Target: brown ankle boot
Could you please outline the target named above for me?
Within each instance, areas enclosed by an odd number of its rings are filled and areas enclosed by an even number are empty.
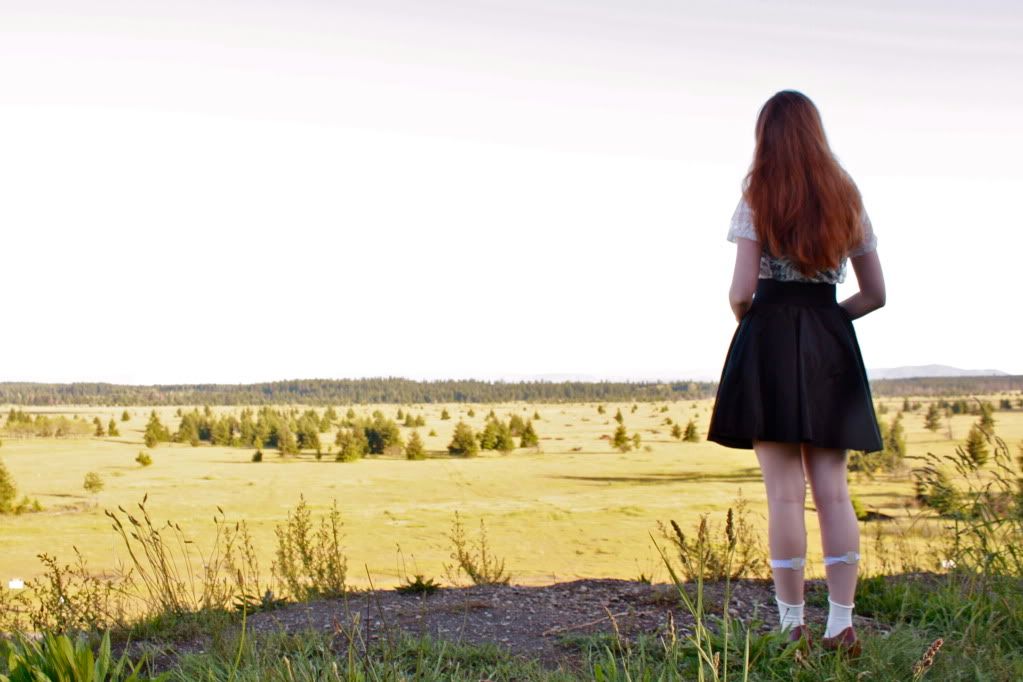
[[[840,650],[844,652],[850,657],[856,657],[860,655],[861,651],[861,644],[857,637],[853,626],[848,626],[840,632],[834,637],[824,637],[822,640],[822,648],[833,651]]]

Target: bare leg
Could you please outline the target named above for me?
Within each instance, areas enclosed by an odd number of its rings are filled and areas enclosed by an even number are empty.
[[[787,559],[806,556],[807,543],[804,513],[806,483],[798,444],[756,441],[754,448],[759,461],[766,487],[769,511],[768,534],[770,554],[771,559]],[[790,604],[799,604],[803,602],[804,568],[795,569],[789,568],[772,568],[777,597]]]
[[[847,451],[814,447],[805,445],[803,449],[803,463],[809,479],[820,525],[823,551],[825,556],[839,556],[851,551],[858,552],[860,535],[858,523],[850,499],[847,482]],[[830,598],[842,604],[853,604],[857,579],[858,563],[837,562],[825,567]]]

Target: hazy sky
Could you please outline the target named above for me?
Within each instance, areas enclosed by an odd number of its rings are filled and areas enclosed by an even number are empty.
[[[726,301],[735,248],[724,238],[752,152],[754,119],[761,104],[778,89],[798,88],[818,103],[834,151],[858,183],[876,231],[888,285],[888,306],[855,324],[868,367],[937,363],[1023,373],[1019,300],[1023,137],[1023,13],[1018,2],[878,2],[836,3],[505,0],[188,1],[0,0],[0,216],[3,299],[0,380],[155,382],[242,382],[289,378],[377,376],[497,378],[554,373],[618,377],[718,375],[735,324]],[[856,289],[851,269],[841,296]]]

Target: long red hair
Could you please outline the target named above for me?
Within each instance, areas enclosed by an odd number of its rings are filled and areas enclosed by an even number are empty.
[[[843,256],[862,241],[863,233],[861,224],[862,202],[858,188],[836,159],[828,144],[818,110],[811,100],[799,92],[787,90],[773,95],[761,108],[756,125],[756,144],[753,162],[744,182],[744,196],[749,206],[758,236],[772,255],[786,258],[804,275],[810,276],[821,270],[837,268]]]

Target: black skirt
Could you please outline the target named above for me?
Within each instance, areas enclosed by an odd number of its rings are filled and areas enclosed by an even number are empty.
[[[760,279],[752,305],[734,333],[723,367],[707,439],[728,447],[751,449],[755,440],[809,444],[829,448],[877,451],[883,447],[864,365],[851,318],[836,300],[836,285]]]

